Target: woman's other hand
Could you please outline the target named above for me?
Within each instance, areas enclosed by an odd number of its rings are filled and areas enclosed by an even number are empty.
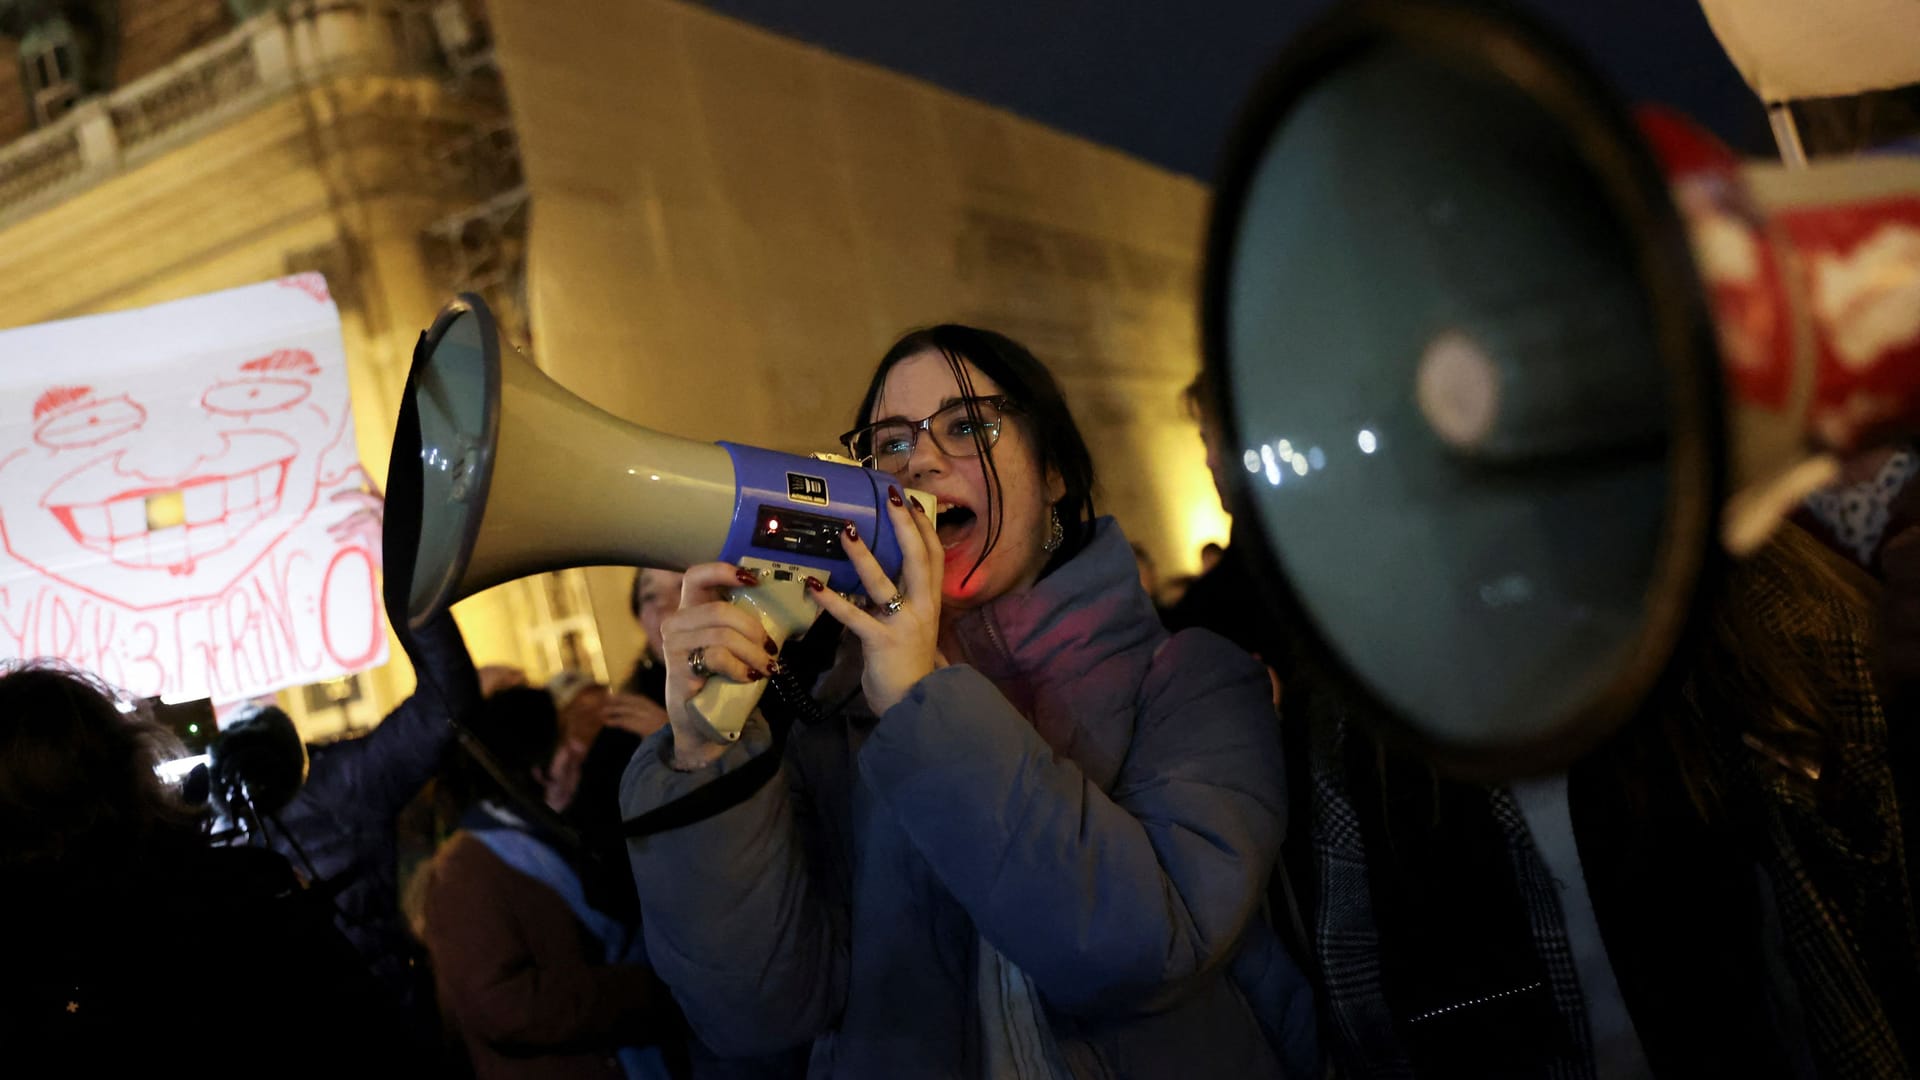
[[[943,665],[937,649],[945,558],[932,518],[915,502],[904,499],[898,487],[891,487],[887,510],[902,552],[901,580],[897,586],[889,580],[867,546],[848,525],[841,542],[872,604],[871,613],[827,588],[818,579],[808,578],[809,591],[815,602],[861,640],[864,662],[862,684],[869,707],[878,716],[899,702],[921,678]],[[888,612],[885,605],[896,596],[901,600],[896,611]]]

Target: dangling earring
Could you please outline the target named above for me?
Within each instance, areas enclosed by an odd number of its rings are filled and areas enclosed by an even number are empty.
[[[1057,504],[1050,508],[1050,534],[1043,546],[1043,551],[1051,553],[1057,550],[1062,544],[1064,540],[1064,529],[1061,521]]]

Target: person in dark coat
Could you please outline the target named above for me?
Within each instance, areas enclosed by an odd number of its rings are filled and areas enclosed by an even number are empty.
[[[9,1072],[23,1076],[142,1075],[175,1060],[209,1075],[341,1076],[367,1068],[393,1032],[371,1004],[374,985],[320,903],[303,891],[282,856],[260,848],[212,847],[201,833],[196,814],[155,773],[168,733],[142,716],[123,713],[106,687],[69,669],[29,665],[0,673],[0,957],[0,1039]]]
[[[284,733],[268,744],[268,734],[293,732],[292,720],[275,706],[253,706],[236,715],[211,750],[215,799],[225,816],[259,828],[249,839],[281,853],[334,908],[340,928],[357,949],[395,1007],[410,1016],[432,1015],[422,998],[430,985],[419,965],[420,947],[408,928],[399,904],[397,816],[440,768],[454,736],[453,718],[468,714],[479,701],[481,686],[453,617],[444,614],[416,632],[416,659],[426,669],[416,690],[367,735],[304,750],[311,760],[304,778],[279,806],[252,807],[254,822],[224,797],[234,775],[286,773],[292,757],[302,752],[296,734],[289,750]]]
[[[1333,1056],[1348,1075],[1554,1077],[1912,1077],[1920,1060],[1920,926],[1914,904],[1911,740],[1876,691],[1872,588],[1798,527],[1790,526],[1712,585],[1700,631],[1675,657],[1674,670],[1627,725],[1561,773],[1488,786],[1449,779],[1369,732],[1368,703],[1329,693],[1312,696],[1314,838],[1322,879],[1309,915],[1325,978]],[[1911,588],[1917,575],[1896,539],[1887,582]],[[1917,625],[1884,608],[1880,634]]]

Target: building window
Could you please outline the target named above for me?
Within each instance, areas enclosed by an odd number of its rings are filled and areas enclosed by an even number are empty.
[[[58,120],[77,102],[82,93],[78,49],[72,27],[66,20],[57,18],[38,24],[22,38],[19,48],[19,59],[26,93],[36,126],[43,126]]]

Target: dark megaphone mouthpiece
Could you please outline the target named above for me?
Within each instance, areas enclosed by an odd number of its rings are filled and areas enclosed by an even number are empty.
[[[1450,773],[1493,780],[1561,769],[1629,718],[1664,675],[1723,553],[1750,553],[1845,452],[1920,416],[1920,318],[1893,319],[1902,294],[1874,283],[1920,281],[1920,266],[1899,229],[1920,229],[1920,167],[1908,159],[1798,169],[1744,165],[1668,116],[1628,110],[1573,51],[1535,23],[1495,4],[1375,0],[1337,7],[1281,56],[1244,112],[1216,187],[1202,300],[1206,363],[1235,476],[1229,501],[1277,616],[1305,635],[1314,666]]]

